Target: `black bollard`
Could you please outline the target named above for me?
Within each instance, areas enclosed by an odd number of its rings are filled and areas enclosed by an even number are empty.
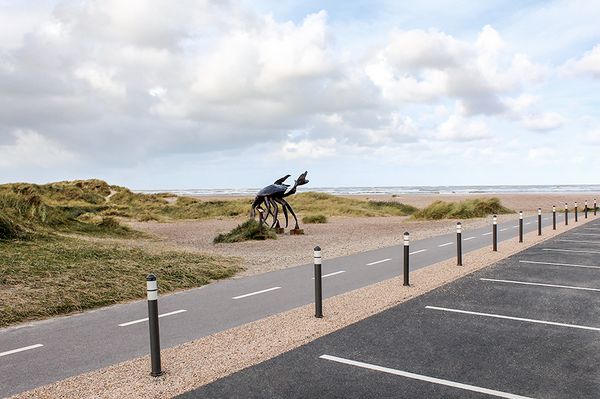
[[[462,226],[461,222],[458,222],[456,226],[457,238],[457,264],[458,266],[462,266]]]
[[[594,199],[594,216],[596,216],[597,208],[597,201],[598,200]]]
[[[156,377],[161,376],[163,373],[161,369],[160,337],[159,333],[158,303],[158,290],[156,278],[154,274],[149,274],[147,277],[147,289],[148,311],[150,343],[151,365],[151,376]]]
[[[323,318],[322,305],[322,260],[321,249],[318,245],[314,249],[314,269],[315,291],[315,318]]]
[[[493,229],[492,233],[493,245],[493,251],[497,251],[498,236],[497,222],[497,215],[494,215],[493,218]]]
[[[565,225],[568,225],[568,205],[569,204],[565,203]]]
[[[579,203],[575,202],[574,214],[575,218],[575,222],[578,222],[578,204]]]
[[[405,231],[404,236],[404,268],[403,273],[404,281],[403,286],[409,286],[409,233]]]
[[[519,213],[519,243],[522,243],[523,241],[523,213],[521,210]]]
[[[585,200],[584,211],[584,216],[586,220],[588,217],[588,202],[589,201]]]
[[[541,208],[538,208],[538,236],[541,236],[542,234],[542,213]]]
[[[556,206],[553,205],[553,230],[556,230]]]

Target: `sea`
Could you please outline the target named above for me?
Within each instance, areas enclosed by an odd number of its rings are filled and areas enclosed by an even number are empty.
[[[600,183],[591,185],[514,185],[474,186],[392,186],[370,187],[299,187],[297,192],[310,191],[341,195],[374,195],[429,194],[474,194],[529,193],[571,193],[600,192]],[[251,196],[256,194],[261,188],[195,188],[193,189],[166,189],[144,190],[135,190],[136,192],[149,193],[167,192],[179,195],[190,196],[218,196],[222,195],[245,196]]]

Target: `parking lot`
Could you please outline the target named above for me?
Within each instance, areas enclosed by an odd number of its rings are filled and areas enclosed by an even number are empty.
[[[600,391],[600,222],[593,221],[519,253],[494,265],[265,362],[239,372],[183,395],[184,398],[241,398],[256,397],[289,398],[322,397],[364,398],[373,397],[415,398],[476,398],[493,397],[516,398],[599,398]]]

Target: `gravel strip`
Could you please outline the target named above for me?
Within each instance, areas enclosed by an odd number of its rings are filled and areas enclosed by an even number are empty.
[[[456,267],[454,258],[411,273],[411,287],[403,287],[400,277],[388,280],[324,300],[324,319],[314,319],[314,306],[309,305],[298,308],[162,351],[163,367],[167,374],[158,378],[149,377],[149,357],[143,357],[84,374],[13,396],[19,398],[169,398],[271,358],[346,326],[455,280],[558,234],[584,224],[584,219],[580,223],[567,226],[559,225],[556,232],[546,229],[543,236],[539,237],[536,232],[526,234],[525,244],[519,244],[516,239],[500,243],[497,254],[486,248],[463,255],[464,267]]]
[[[242,258],[244,270],[236,274],[235,278],[244,277],[295,266],[312,262],[312,250],[317,245],[327,249],[328,256],[337,257],[402,244],[402,233],[409,230],[412,241],[454,232],[457,220],[417,221],[404,217],[332,217],[327,224],[304,224],[305,235],[301,236],[280,235],[277,240],[256,241],[222,244],[213,244],[212,240],[218,234],[229,231],[246,219],[203,220],[183,221],[167,223],[149,222],[129,222],[130,227],[158,237],[158,241],[148,242],[150,246],[162,245],[192,251]],[[491,224],[491,217],[474,219],[462,220],[465,231]],[[518,214],[500,215],[499,222],[517,218]],[[144,242],[149,240],[138,240]]]

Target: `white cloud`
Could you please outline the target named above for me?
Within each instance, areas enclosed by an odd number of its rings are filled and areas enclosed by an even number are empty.
[[[280,156],[287,160],[300,159],[320,159],[334,156],[336,153],[337,143],[335,139],[327,139],[325,140],[315,140],[311,141],[307,140],[303,140],[295,142],[293,141],[287,141],[281,146]]]
[[[590,143],[600,145],[600,129],[593,129],[595,130],[591,130],[584,134],[583,139],[585,143]]]
[[[16,130],[11,134],[14,138],[14,143],[0,146],[0,167],[10,169],[16,169],[29,166],[48,168],[59,165],[70,164],[78,159],[77,155],[66,149],[58,143],[45,137],[36,131],[28,130]]]
[[[487,138],[490,136],[488,129],[484,122],[480,121],[471,121],[459,115],[453,114],[444,122],[438,127],[438,132],[436,137],[442,140],[455,141],[468,141],[479,140]]]
[[[565,121],[564,117],[557,113],[551,112],[545,112],[547,113],[535,114],[530,114],[523,117],[522,122],[524,126],[528,129],[536,131],[546,131],[553,130],[559,128],[563,125]]]
[[[577,59],[572,59],[566,62],[562,69],[564,72],[572,74],[580,74],[589,75],[596,78],[600,78],[600,43],[599,45],[594,46],[592,50],[586,52],[581,58]]]

